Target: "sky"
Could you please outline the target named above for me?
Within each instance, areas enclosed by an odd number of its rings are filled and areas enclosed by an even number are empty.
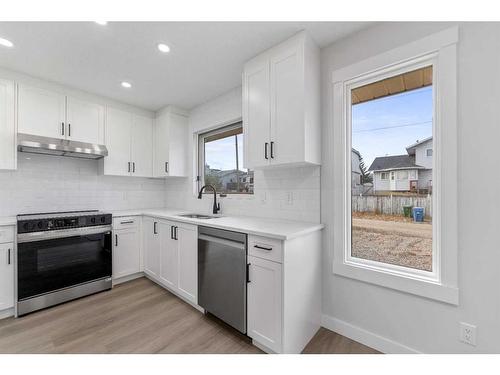
[[[206,143],[205,146],[205,163],[209,165],[211,169],[231,170],[236,168],[235,138],[235,136],[229,137]],[[238,134],[238,152],[239,170],[247,170],[242,168],[243,162],[243,138],[242,134]]]
[[[419,140],[432,136],[432,85],[423,88],[358,104],[352,106],[352,147],[360,152],[364,160],[367,170],[376,156],[397,155],[407,154],[405,148]]]

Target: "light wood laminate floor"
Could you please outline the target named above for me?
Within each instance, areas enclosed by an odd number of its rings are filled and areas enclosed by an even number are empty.
[[[254,347],[249,339],[215,319],[204,315],[172,294],[145,278],[141,278],[117,286],[110,291],[97,294],[34,313],[18,319],[10,318],[0,320],[0,353],[262,353],[258,348]],[[322,328],[305,348],[304,353],[376,353],[376,351],[330,331]]]

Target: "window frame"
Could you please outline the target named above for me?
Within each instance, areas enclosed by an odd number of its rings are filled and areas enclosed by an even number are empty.
[[[210,138],[225,133],[229,133],[234,130],[241,129],[241,133],[243,136],[243,124],[241,120],[209,130],[205,132],[199,133],[196,136],[197,146],[196,185],[198,192],[205,183],[205,148],[206,138]],[[236,192],[218,192],[217,193],[223,196],[231,196],[235,195],[246,196],[254,196],[254,190],[250,193]],[[210,191],[204,191],[203,194],[214,194]],[[242,159],[240,164],[244,165],[244,160]],[[244,147],[244,138],[241,146]],[[220,139],[225,138],[223,135]],[[215,138],[211,140],[219,139],[220,138]]]
[[[428,148],[427,150],[426,148],[426,157],[433,157],[433,150],[432,148]],[[430,150],[430,154],[429,156],[429,152]]]
[[[458,40],[458,28],[454,27],[346,67],[332,72],[333,114],[333,147],[335,151],[334,174],[336,190],[344,193],[334,196],[334,204],[343,209],[333,212],[333,221],[336,225],[332,232],[333,254],[333,273],[338,275],[437,300],[452,304],[458,304],[457,257],[457,172],[456,157],[457,153],[456,104],[456,44]],[[433,263],[432,272],[416,270],[405,267],[351,257],[351,200],[350,191],[351,135],[350,121],[351,111],[351,89],[429,65],[433,65],[433,95],[434,107],[433,140],[436,150],[434,156],[433,181],[437,181],[433,190]],[[440,194],[445,189],[448,194]]]

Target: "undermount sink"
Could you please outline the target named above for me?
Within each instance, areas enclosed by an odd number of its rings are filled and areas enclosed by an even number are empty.
[[[176,216],[197,219],[211,219],[220,217],[218,216],[212,216],[208,215],[191,213],[186,213],[188,214],[180,214]]]

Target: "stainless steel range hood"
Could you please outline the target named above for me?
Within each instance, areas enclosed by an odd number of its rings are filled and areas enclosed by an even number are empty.
[[[91,159],[99,159],[109,155],[106,146],[75,141],[53,138],[18,133],[18,151],[22,152],[60,156],[80,158]]]

